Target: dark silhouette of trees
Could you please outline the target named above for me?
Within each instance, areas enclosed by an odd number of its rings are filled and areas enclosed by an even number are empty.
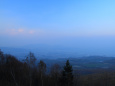
[[[26,60],[25,60],[28,66],[29,73],[29,77],[30,81],[29,79],[30,85],[31,86],[32,86],[32,70],[35,66],[35,63],[36,59],[33,53],[31,51],[26,58]]]
[[[65,65],[62,70],[61,67],[57,64],[52,65],[52,66],[48,73],[48,71],[46,71],[46,63],[45,65],[44,61],[40,60],[38,64],[35,64],[36,59],[33,53],[29,53],[29,54],[25,61],[23,62],[16,59],[17,58],[11,55],[5,54],[0,50],[0,86],[115,86],[115,71],[113,72],[109,72],[111,71],[100,73],[80,75],[79,77],[73,74],[73,70],[71,65],[70,64],[69,60],[67,60]],[[77,85],[76,83],[77,81]]]
[[[0,63],[1,65],[4,64],[5,59],[4,56],[3,52],[0,50]]]
[[[24,70],[23,65],[23,63],[17,60],[14,56],[8,55],[3,55],[5,60],[4,63],[5,64],[0,65],[1,66],[0,69],[1,70],[3,71],[0,71],[0,81],[2,81],[2,85],[0,86],[6,86],[10,85],[15,86],[20,86],[18,85],[23,83],[23,81],[22,81],[25,75],[24,76],[23,68]]]
[[[34,67],[35,65],[36,57],[35,59],[34,53],[30,52],[26,58],[25,62],[27,63],[30,68]]]
[[[59,81],[61,74],[61,68],[58,64],[54,64],[51,68],[50,73],[51,85],[52,86],[59,86]]]
[[[41,82],[41,86],[44,86],[44,80],[46,69],[46,65],[41,59],[40,62],[38,64],[38,68],[40,76]]]
[[[73,73],[72,64],[71,66],[68,59],[66,62],[66,66],[65,64],[63,71],[62,72],[62,82],[64,86],[72,86],[73,84]]]

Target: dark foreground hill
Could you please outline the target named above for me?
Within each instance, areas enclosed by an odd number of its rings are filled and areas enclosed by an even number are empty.
[[[15,57],[11,55],[5,54],[1,51],[0,52],[0,86],[115,86],[115,70],[114,66],[115,58],[113,57],[106,57],[94,56],[79,58],[65,58],[57,59],[38,59],[36,62],[36,59],[33,53],[30,52],[27,56],[26,59],[20,61]],[[67,60],[68,59],[70,60]]]

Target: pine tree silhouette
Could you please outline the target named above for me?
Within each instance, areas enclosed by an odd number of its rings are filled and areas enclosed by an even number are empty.
[[[66,65],[64,67],[62,74],[63,85],[66,86],[72,86],[73,84],[73,72],[72,74],[73,70],[72,67],[69,62],[69,60],[67,60]]]

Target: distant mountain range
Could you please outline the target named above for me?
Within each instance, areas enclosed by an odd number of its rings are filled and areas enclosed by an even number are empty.
[[[5,54],[9,54],[13,55],[19,59],[20,60],[21,60],[25,59],[29,52],[32,51],[35,55],[37,59],[37,62],[39,62],[39,60],[43,60],[47,65],[47,70],[48,68],[49,70],[52,65],[57,63],[58,64],[62,67],[64,66],[67,59],[69,59],[71,64],[72,65],[74,70],[89,70],[87,71],[94,69],[101,69],[105,70],[108,69],[106,70],[110,69],[115,70],[115,57],[98,56],[84,56],[80,57],[73,55],[74,56],[69,56],[72,54],[60,53],[59,52],[57,53],[55,52],[51,53],[44,51],[45,52],[41,51],[32,49],[14,48],[0,47],[0,48]]]

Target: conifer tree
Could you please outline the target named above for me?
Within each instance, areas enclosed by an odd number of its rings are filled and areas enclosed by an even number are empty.
[[[72,86],[73,84],[73,75],[72,71],[73,73],[72,64],[71,66],[68,59],[66,62],[66,66],[65,64],[62,74],[63,85],[66,86]]]

